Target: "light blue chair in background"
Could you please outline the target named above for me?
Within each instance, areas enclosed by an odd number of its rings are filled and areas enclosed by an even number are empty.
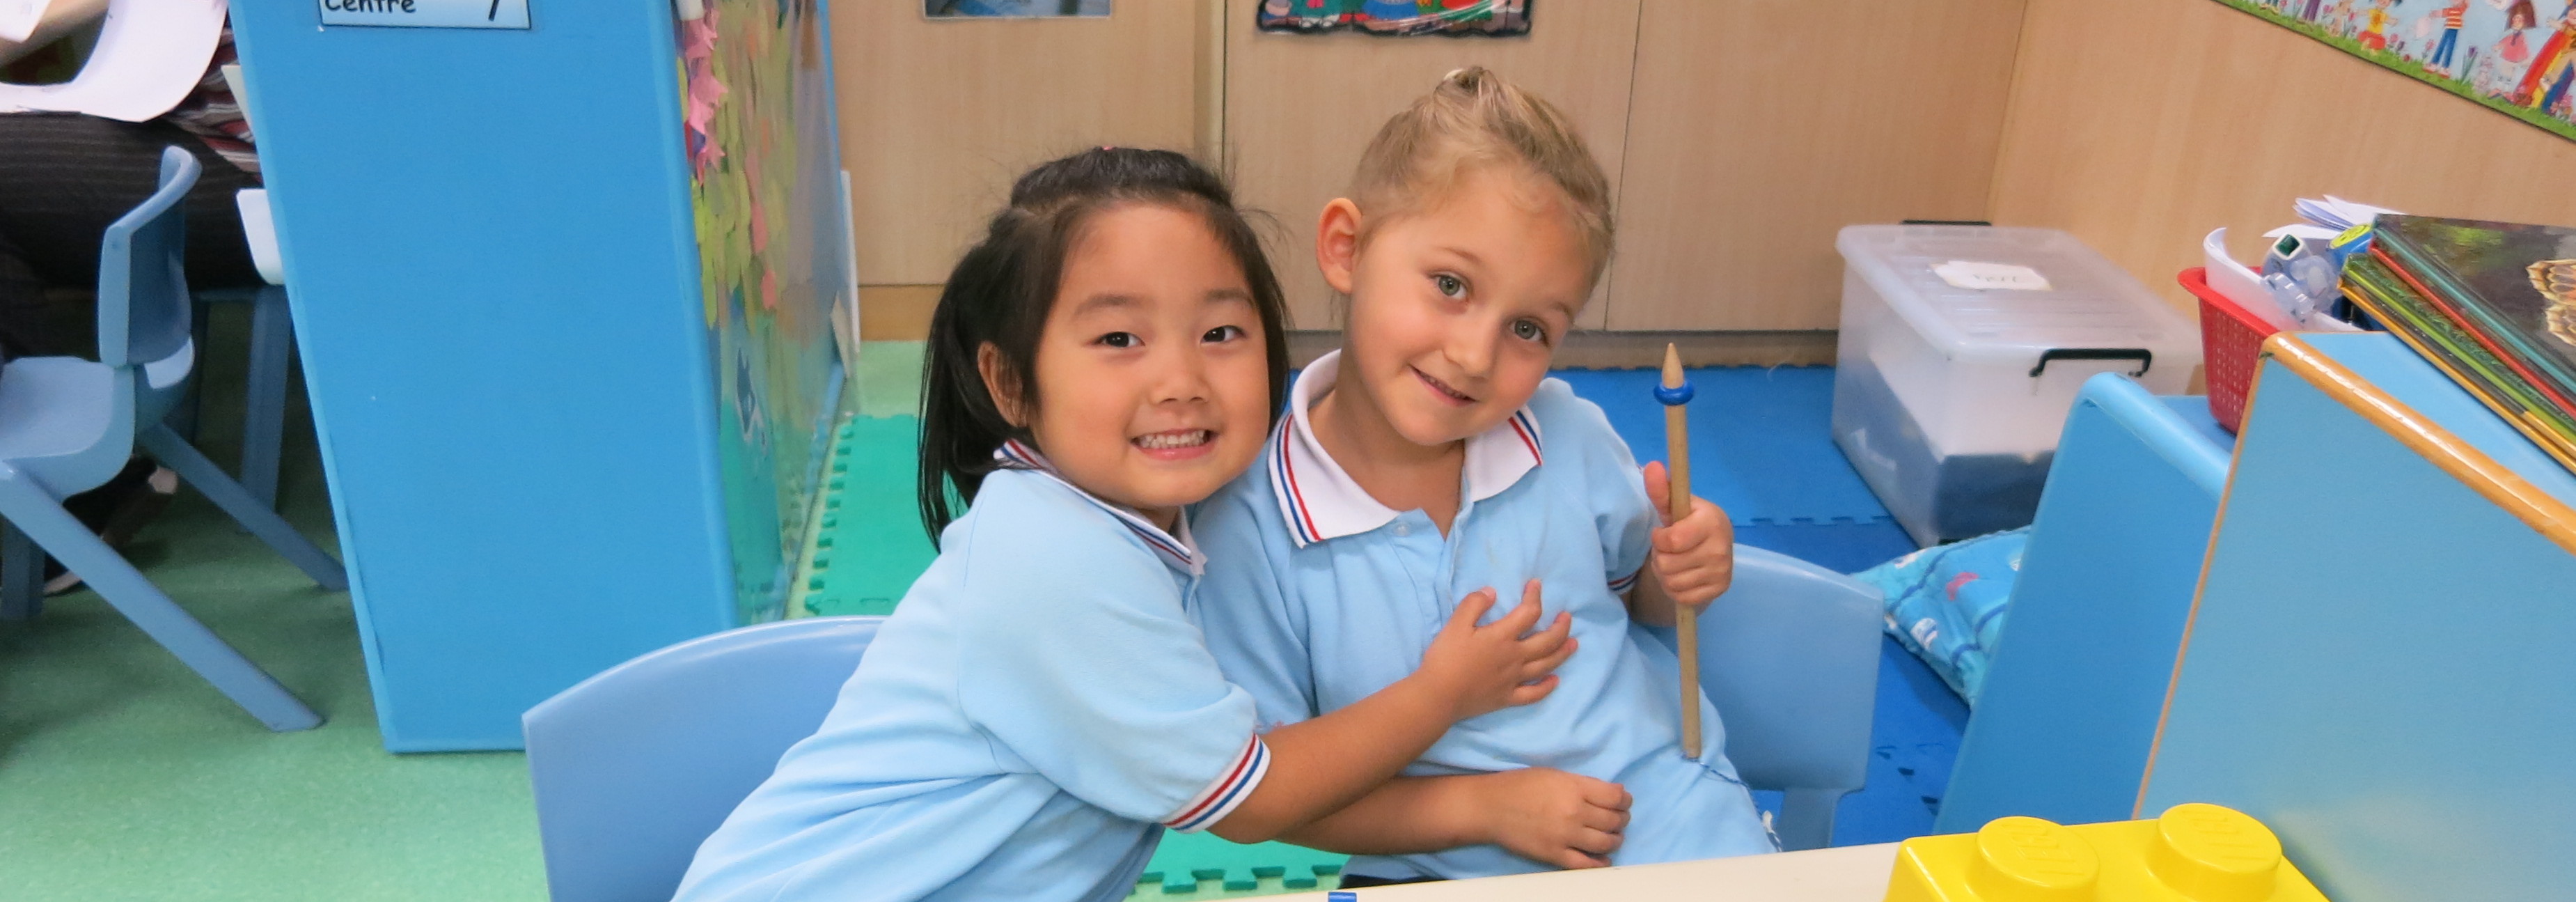
[[[68,357],[18,359],[0,369],[0,519],[0,618],[23,619],[39,612],[42,548],[82,578],[115,608],[271,730],[307,729],[321,722],[317,715],[171,600],[60,506],[63,498],[102,485],[122,469],[138,445],[325,588],[347,587],[341,565],[258,501],[162,422],[184,394],[195,364],[190,299],[183,270],[184,216],[180,203],[200,172],[196,159],[176,147],[164,151],[157,191],[105,231],[97,296],[99,361]]]
[[[1773,826],[1785,850],[1817,849],[1829,845],[1838,800],[1865,785],[1884,614],[1879,589],[1790,556],[1737,544],[1733,584],[1699,618],[1700,683],[1724,722],[1727,756],[1750,788],[1783,792],[1783,807]],[[1649,630],[1669,647],[1676,645],[1671,629]]]
[[[2023,814],[2071,824],[2131,818],[2229,468],[2232,441],[2209,416],[2205,397],[2158,397],[2120,374],[2100,374],[2086,381],[2067,419],[2041,499],[1981,697],[1968,723],[1934,829],[1941,833],[1973,832],[1993,818]]]
[[[240,458],[235,477],[261,505],[275,509],[289,376],[293,355],[293,333],[279,249],[265,189],[241,189],[235,199],[255,268],[266,284],[258,288],[202,291],[195,294],[197,318],[192,333],[200,346],[206,343],[205,309],[211,302],[238,302],[250,305],[249,336]]]
[[[870,616],[788,620],[725,631],[650,652],[594,676],[531,708],[522,720],[551,896],[555,902],[635,902],[670,899],[700,844],[746,796],[771,774],[785,749],[817,730],[885,618]]]

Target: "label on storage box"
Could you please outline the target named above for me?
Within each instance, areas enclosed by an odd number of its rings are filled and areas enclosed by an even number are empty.
[[[2046,278],[2033,268],[2010,264],[1953,260],[1933,267],[1933,271],[1949,284],[1959,288],[1978,290],[2047,290],[2051,287]]]

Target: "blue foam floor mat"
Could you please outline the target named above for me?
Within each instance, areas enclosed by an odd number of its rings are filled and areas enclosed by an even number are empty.
[[[1888,518],[1886,512],[1831,440],[1832,367],[1725,367],[1688,370],[1696,398],[1689,404],[1693,490],[1722,506],[1736,524],[1864,522]],[[1615,429],[1628,438],[1640,463],[1665,459],[1664,408],[1651,394],[1660,381],[1657,370],[1566,370],[1551,374],[1566,380],[1579,395],[1601,406]]]
[[[1697,396],[1692,403],[1692,458],[1695,492],[1727,508],[1741,544],[1782,552],[1840,572],[1856,572],[1917,549],[1860,480],[1830,438],[1831,367],[1778,368],[1705,368],[1688,371]],[[1839,803],[1832,843],[1848,845],[1894,841],[1930,833],[1967,718],[1968,708],[1930,669],[1893,639],[1882,636],[1867,786]],[[1599,404],[1641,462],[1663,459],[1665,447],[1663,408],[1650,394],[1659,377],[1651,370],[1557,371],[1582,396]],[[1777,813],[1777,793],[1756,793],[1758,805]]]

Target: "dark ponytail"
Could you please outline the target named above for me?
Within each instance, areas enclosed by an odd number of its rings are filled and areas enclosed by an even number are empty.
[[[1283,297],[1256,234],[1235,206],[1224,180],[1184,155],[1169,151],[1100,147],[1040,165],[1016,180],[1007,206],[991,219],[983,236],[960,259],[944,287],[932,317],[925,354],[917,500],[924,526],[934,543],[975,497],[985,475],[997,468],[992,454],[1007,439],[1029,439],[1025,430],[1011,425],[985,384],[976,359],[981,346],[994,346],[1010,391],[1033,411],[1044,402],[1032,377],[1039,340],[1054,301],[1067,253],[1090,215],[1123,203],[1157,203],[1198,214],[1242,268],[1262,324],[1269,363],[1273,417],[1284,402],[1287,363]]]

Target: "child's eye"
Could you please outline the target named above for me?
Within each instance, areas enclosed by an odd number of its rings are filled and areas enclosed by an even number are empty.
[[[1439,273],[1432,277],[1435,287],[1443,296],[1453,299],[1463,299],[1467,290],[1467,284],[1463,279],[1453,274],[1445,273]]]
[[[1110,332],[1096,339],[1094,343],[1113,348],[1123,349],[1134,347],[1141,343],[1139,337],[1129,332]]]
[[[1210,330],[1201,337],[1204,343],[1221,343],[1245,337],[1249,334],[1241,326],[1231,325],[1225,325]]]
[[[1512,335],[1523,340],[1543,343],[1547,337],[1546,329],[1538,322],[1528,319],[1518,319],[1511,324]]]

